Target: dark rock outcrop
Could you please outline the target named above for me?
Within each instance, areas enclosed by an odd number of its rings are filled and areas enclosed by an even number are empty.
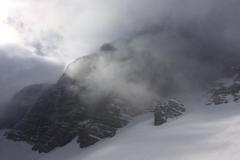
[[[0,122],[0,129],[4,129],[11,128],[18,122],[21,121],[27,112],[29,110],[33,107],[40,95],[47,90],[50,85],[51,84],[34,84],[36,85],[32,85],[25,87],[18,92],[18,93],[14,95],[9,104],[7,104],[6,108],[3,113],[4,117],[3,116]]]
[[[166,122],[169,118],[173,118],[181,115],[185,110],[184,105],[175,100],[171,99],[172,100],[168,100],[168,102],[164,103],[159,103],[155,106],[154,115],[154,125],[157,126],[158,126]]]
[[[240,83],[233,83],[232,85],[228,86],[220,86],[217,88],[211,89],[209,92],[209,96],[208,100],[209,102],[207,103],[208,105],[213,104],[217,105],[225,103],[229,103],[228,102],[231,98],[234,102],[238,102],[240,98]]]
[[[92,85],[92,84],[96,77],[89,79],[96,70],[98,70],[97,59],[103,55],[96,54],[80,58],[73,62],[67,67],[65,72],[56,84],[50,85],[43,91],[38,94],[32,103],[29,103],[24,115],[19,121],[15,121],[11,126],[13,127],[4,135],[8,138],[17,141],[25,141],[32,145],[34,150],[41,152],[48,152],[58,147],[63,146],[76,138],[80,145],[80,147],[87,147],[95,143],[104,138],[111,137],[115,135],[118,128],[125,126],[132,117],[144,112],[146,108],[142,108],[138,106],[133,106],[130,99],[124,98],[117,93],[111,90],[96,90],[101,84]],[[163,123],[168,119],[179,115],[185,110],[181,104],[173,100],[169,100],[167,104],[157,105],[155,113],[156,119],[155,125]],[[32,93],[31,95],[23,95],[22,99],[27,99],[36,93]],[[105,54],[104,56],[111,56],[110,51],[109,54]],[[129,81],[134,81],[131,77]]]
[[[126,125],[133,112],[130,112],[128,102],[111,94],[103,94],[96,100],[89,102],[89,100],[85,100],[83,95],[85,95],[88,90],[86,86],[77,85],[75,80],[71,79],[67,75],[63,75],[63,77],[59,80],[57,84],[51,86],[40,95],[34,104],[30,102],[27,113],[21,120],[14,124],[12,129],[4,135],[8,138],[17,141],[25,141],[33,145],[32,149],[41,152],[48,152],[59,146],[63,146],[76,137],[78,142],[80,143],[80,147],[86,147],[95,143],[101,139],[114,136],[117,129]],[[29,96],[24,94],[24,98]]]
[[[215,104],[216,105],[227,103],[230,101],[238,102],[240,98],[240,81],[239,77],[240,77],[239,67],[232,67],[234,68],[229,71],[230,72],[232,76],[234,73],[234,76],[227,78],[225,78],[225,80],[218,82],[216,82],[215,86],[208,90],[208,100],[207,105]]]
[[[226,74],[224,78],[223,78],[219,81],[215,82],[215,85],[208,90],[208,102],[205,104],[209,105],[213,105],[211,104],[217,105],[227,103],[230,101],[237,102],[240,100],[240,67],[239,65],[235,65],[235,66],[228,67],[225,72]]]

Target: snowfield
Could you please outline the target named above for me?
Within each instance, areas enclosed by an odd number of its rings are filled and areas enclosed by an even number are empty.
[[[35,152],[31,151],[31,146],[23,142],[16,142],[9,140],[5,139],[3,136],[4,130],[0,131],[0,160],[34,160],[40,157],[41,155]]]
[[[64,147],[55,149],[55,150],[47,154],[40,154],[30,151],[30,147],[27,145],[19,142],[15,143],[1,138],[0,147],[0,157],[4,160],[239,160],[240,154],[240,105],[237,103],[231,103],[215,106],[216,105],[206,106],[201,100],[195,100],[195,101],[184,103],[188,111],[178,118],[169,120],[168,122],[160,126],[153,126],[153,115],[149,114],[138,117],[130,123],[127,127],[120,129],[115,137],[106,139],[88,148],[83,149],[79,149],[78,144],[74,141]],[[10,146],[14,146],[14,150],[9,151]]]

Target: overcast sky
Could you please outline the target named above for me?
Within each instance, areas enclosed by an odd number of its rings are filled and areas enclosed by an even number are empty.
[[[240,13],[240,0],[132,0],[32,0],[0,0],[0,87],[0,99],[5,99],[24,86],[32,83],[53,82],[57,80],[59,76],[63,71],[66,64],[79,57],[95,52],[103,43],[110,42],[128,41],[134,39],[143,35],[148,37],[157,34],[157,41],[161,37],[165,37],[164,43],[169,47],[172,42],[179,44],[180,41],[172,40],[176,34],[171,33],[170,39],[166,34],[160,35],[158,33],[167,26],[168,30],[181,32],[184,37],[188,37],[196,45],[201,45],[201,49],[206,53],[203,57],[207,56],[213,59],[217,59],[227,53],[232,56],[239,53],[240,31],[239,33],[240,23],[239,19]],[[150,38],[152,43],[155,38]]]
[[[206,36],[210,39],[225,39],[224,43],[233,43],[240,38],[238,30],[239,24],[238,16],[240,11],[238,6],[240,2],[236,0],[230,0],[226,1],[222,0],[134,0],[106,0],[103,2],[100,0],[43,0],[39,1],[35,0],[0,0],[1,4],[0,11],[0,31],[1,35],[0,42],[1,46],[13,43],[31,51],[31,53],[41,56],[47,56],[62,62],[68,62],[80,56],[88,54],[94,51],[101,45],[106,42],[117,41],[130,38],[136,34],[143,32],[154,26],[161,26],[169,19],[171,19],[172,26],[178,27],[182,25],[183,28],[186,22],[190,25],[194,24],[199,26],[198,32],[202,31],[201,36]]]

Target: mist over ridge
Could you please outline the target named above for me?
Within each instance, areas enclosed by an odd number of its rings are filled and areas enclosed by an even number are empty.
[[[237,139],[232,129],[237,129],[231,125],[239,122],[237,104],[240,100],[240,19],[240,0],[104,0],[39,0],[0,0],[0,47],[0,129],[7,129],[0,133],[0,149],[9,140],[25,142],[31,145],[31,149],[40,153],[47,153],[56,150],[75,141],[80,148],[88,147],[104,139],[112,137],[122,128],[138,116],[152,116],[151,120],[139,122],[134,128],[140,126],[137,132],[129,135],[127,139],[132,139],[136,136],[134,145],[144,144],[138,147],[122,143],[105,148],[105,146],[96,152],[100,159],[114,150],[119,153],[119,149],[127,151],[129,157],[136,156],[128,151],[145,149],[145,142],[150,142],[146,156],[151,157],[154,152],[159,153],[159,145],[163,152],[159,157],[165,154],[168,158],[170,151],[186,151],[186,156],[191,159],[192,150],[196,150],[197,159],[203,157],[198,153],[205,153],[205,150],[213,150],[214,154],[228,147],[225,142],[235,145]],[[83,151],[76,150],[76,159],[82,158]],[[162,127],[158,125],[166,124],[170,118],[178,123],[167,124]],[[228,139],[220,145],[220,141],[223,137]],[[228,150],[231,155],[236,148],[234,147]],[[171,131],[171,124],[177,127]],[[234,136],[229,140],[226,134]],[[231,123],[226,123],[231,116]],[[199,143],[198,147],[194,147],[195,143]],[[188,145],[189,149],[181,146]],[[159,126],[159,130],[153,126]],[[204,143],[209,140],[210,144]],[[164,139],[155,138],[159,136]],[[189,144],[185,140],[186,136]]]

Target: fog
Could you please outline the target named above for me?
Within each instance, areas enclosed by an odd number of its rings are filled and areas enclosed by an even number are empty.
[[[90,93],[96,96],[101,95],[108,92],[117,94],[132,101],[140,103],[151,101],[156,98],[163,97],[178,97],[185,94],[191,94],[196,90],[206,89],[210,83],[226,74],[226,69],[239,64],[239,48],[238,44],[240,36],[239,32],[236,27],[240,25],[240,21],[233,15],[240,15],[238,10],[239,2],[234,0],[228,2],[218,1],[186,1],[140,1],[137,6],[129,2],[127,5],[129,10],[125,10],[120,19],[123,24],[130,19],[136,22],[120,32],[124,34],[118,37],[120,38],[102,46],[100,51],[96,51],[89,63],[87,59],[79,60],[79,64],[73,64],[69,70],[69,76],[79,80],[79,85],[85,83],[90,89]],[[126,15],[125,20],[122,16]]]
[[[240,40],[239,21],[240,12],[239,8],[240,4],[238,0],[154,0],[107,0],[103,2],[99,0],[70,0],[66,1],[60,0],[44,0],[40,1],[28,0],[21,2],[14,0],[2,0],[2,22],[17,32],[18,41],[14,45],[23,48],[24,52],[9,50],[1,52],[1,75],[16,77],[21,80],[21,85],[14,80],[11,84],[5,82],[0,85],[5,87],[10,86],[15,89],[6,88],[4,93],[12,92],[17,90],[24,85],[55,80],[62,71],[64,66],[76,58],[91,54],[101,55],[93,61],[96,68],[85,76],[84,82],[96,93],[104,91],[114,91],[122,96],[144,101],[156,96],[174,96],[179,93],[191,92],[195,88],[202,88],[209,82],[221,76],[225,68],[239,63]],[[69,76],[76,78],[84,69],[82,64],[69,71]],[[102,47],[102,51],[98,50],[104,43],[108,43],[115,47]],[[22,71],[21,75],[15,67],[10,71],[8,66],[17,66]],[[9,62],[5,60],[6,54]],[[19,56],[15,56],[16,51]],[[41,76],[43,71],[45,76]],[[33,58],[29,58],[30,54]]]
[[[15,46],[6,46],[0,48],[0,74],[1,72],[0,81],[0,112],[12,96],[18,91],[24,87],[31,84],[40,83],[54,83],[59,77],[62,73],[63,69],[63,66],[55,62],[50,61],[52,60],[43,59],[29,53],[29,51],[23,49]]]

